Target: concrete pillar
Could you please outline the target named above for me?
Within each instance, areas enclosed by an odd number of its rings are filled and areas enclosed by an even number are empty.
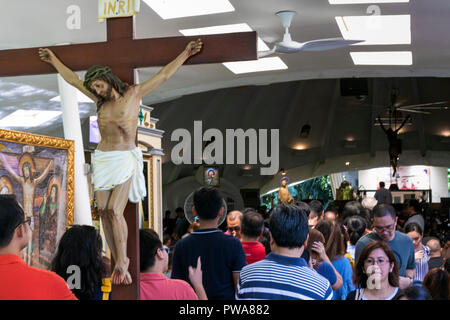
[[[71,140],[75,140],[74,189],[74,223],[81,225],[92,225],[92,219],[89,194],[88,182],[84,167],[85,161],[81,127],[77,97],[77,89],[70,85],[58,74],[58,86],[60,91],[63,123],[65,139]]]

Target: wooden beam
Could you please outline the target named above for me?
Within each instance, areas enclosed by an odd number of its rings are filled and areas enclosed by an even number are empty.
[[[127,255],[130,260],[130,264],[128,270],[133,280],[132,285],[113,285],[112,288],[111,298],[114,300],[139,300],[140,296],[140,262],[139,229],[139,209],[138,204],[128,202],[124,212],[124,216],[126,221],[128,230],[127,247]],[[112,261],[112,266],[114,266],[114,261]]]
[[[110,42],[120,40],[135,39],[135,27],[136,15],[131,17],[119,18],[107,19],[107,41]]]
[[[121,66],[131,68],[136,68],[158,66],[164,66],[173,60],[185,47],[189,41],[194,40],[200,37],[181,37],[143,39],[135,40],[130,39],[72,45],[52,46],[46,47],[52,50],[72,71],[80,71],[85,70],[94,65],[100,65]],[[256,43],[257,39],[256,32],[244,32],[240,33],[201,36],[204,46],[201,53],[187,60],[185,64],[221,63],[231,61],[257,60]],[[38,54],[39,46],[35,48],[0,50],[0,77],[46,74],[56,73],[55,69],[50,65],[41,61]]]

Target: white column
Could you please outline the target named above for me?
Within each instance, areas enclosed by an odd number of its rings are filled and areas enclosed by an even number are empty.
[[[92,220],[89,193],[87,177],[84,168],[85,161],[81,127],[77,97],[77,89],[70,85],[58,74],[58,83],[60,94],[63,120],[64,134],[66,139],[75,141],[75,148],[74,187],[74,223],[81,225],[92,225]]]

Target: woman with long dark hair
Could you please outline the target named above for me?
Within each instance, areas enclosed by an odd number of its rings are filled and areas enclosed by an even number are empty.
[[[335,269],[338,271],[342,278],[344,284],[337,290],[333,290],[333,300],[344,300],[349,292],[353,290],[352,277],[353,273],[350,260],[345,256],[346,252],[346,248],[344,240],[344,236],[341,230],[341,226],[337,223],[333,221],[320,220],[315,228],[317,230],[323,234],[325,241],[325,250],[328,257]]]
[[[73,275],[73,272],[68,272],[70,266],[78,267],[80,271],[80,284],[79,288],[70,288],[79,300],[100,300],[105,299],[102,290],[108,292],[106,283],[103,279],[107,273],[107,267],[102,256],[102,240],[98,232],[94,227],[85,225],[75,225],[64,233],[59,243],[56,254],[52,262],[51,269],[67,281],[68,278]]]

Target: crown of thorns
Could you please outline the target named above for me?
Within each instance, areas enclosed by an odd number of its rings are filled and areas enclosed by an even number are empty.
[[[112,73],[111,69],[107,66],[95,66],[88,70],[88,71],[85,77],[84,84],[85,87],[89,89],[91,84],[93,81],[106,75]]]

